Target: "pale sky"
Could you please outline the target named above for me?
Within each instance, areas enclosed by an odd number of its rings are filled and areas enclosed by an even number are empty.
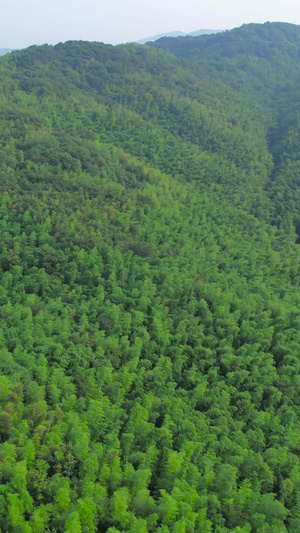
[[[22,48],[32,44],[55,43],[73,39],[104,42],[114,44],[136,40],[161,33],[178,30],[189,32],[199,29],[230,29],[251,22],[281,21],[300,24],[300,7],[299,0],[0,0],[0,48]]]

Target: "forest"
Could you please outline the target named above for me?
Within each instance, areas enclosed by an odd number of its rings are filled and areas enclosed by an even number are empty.
[[[79,41],[31,47],[0,57],[0,533],[300,533],[300,112],[300,26],[283,23],[250,24],[219,34],[161,39],[148,45],[128,44],[115,46]]]

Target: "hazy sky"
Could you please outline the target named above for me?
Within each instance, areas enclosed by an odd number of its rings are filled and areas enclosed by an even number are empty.
[[[135,41],[142,38],[168,31],[179,30],[186,32],[207,28],[212,29],[229,29],[250,22],[282,21],[300,24],[300,13],[299,0],[0,0],[0,47],[19,48],[35,44],[47,43],[51,44],[72,39],[99,41],[115,44],[120,42]]]

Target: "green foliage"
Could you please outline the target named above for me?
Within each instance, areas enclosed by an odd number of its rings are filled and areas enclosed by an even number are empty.
[[[299,28],[283,24],[249,25],[220,35],[160,41],[151,47],[130,44],[114,47],[96,43],[70,42],[53,46],[32,47],[1,58],[0,147],[0,529],[5,532],[148,533],[278,533],[299,531],[300,488],[299,331],[299,228],[299,109],[298,82]]]

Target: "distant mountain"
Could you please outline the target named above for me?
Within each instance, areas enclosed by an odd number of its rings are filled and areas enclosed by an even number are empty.
[[[145,44],[148,42],[153,42],[161,38],[166,37],[176,37],[182,36],[180,37],[205,35],[217,33],[224,31],[224,30],[201,29],[200,29],[193,32],[187,33],[180,31],[176,31],[164,33],[153,36],[136,41],[140,44]]]
[[[0,48],[0,56],[4,55],[12,51],[12,49],[6,48]]]

